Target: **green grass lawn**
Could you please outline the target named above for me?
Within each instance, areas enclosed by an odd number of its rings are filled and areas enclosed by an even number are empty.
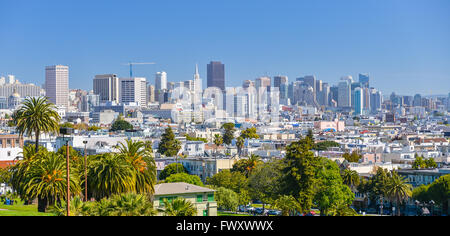
[[[52,216],[55,214],[48,213],[44,213],[38,212],[37,207],[37,205],[23,205],[23,202],[19,202],[16,204],[15,202],[13,206],[9,205],[5,205],[2,203],[0,203],[0,216]]]

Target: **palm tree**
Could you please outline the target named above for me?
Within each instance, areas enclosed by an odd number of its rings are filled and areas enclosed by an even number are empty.
[[[399,217],[400,213],[400,204],[412,196],[412,186],[406,182],[408,181],[403,177],[399,176],[397,172],[392,172],[392,173],[388,181],[387,188],[387,194],[390,198],[396,202],[397,208],[397,214]]]
[[[136,191],[135,176],[133,168],[122,155],[115,155],[110,153],[106,153],[92,158],[91,164],[88,171],[89,194],[97,200],[117,194]]]
[[[197,212],[197,210],[195,206],[189,201],[183,198],[177,198],[170,202],[166,199],[164,199],[164,209],[158,209],[158,211],[163,212],[165,216],[195,216]]]
[[[31,136],[34,132],[35,138],[35,151],[38,152],[39,150],[39,138],[41,133],[59,133],[59,123],[61,118],[57,112],[54,104],[50,103],[46,97],[40,97],[38,98],[28,98],[24,101],[22,105],[18,110],[14,112],[13,116],[13,120],[17,130],[20,135],[27,134],[25,135]]]
[[[293,196],[288,196],[284,195],[279,198],[280,199],[275,200],[274,205],[274,206],[282,211],[282,216],[289,216],[290,214],[291,213],[296,211],[299,212],[303,212],[301,211],[301,207],[300,205]]]
[[[250,154],[252,155],[247,159],[246,164],[246,170],[247,176],[255,169],[256,169],[257,166],[262,163],[260,156],[254,154]]]
[[[126,140],[126,145],[120,142],[118,149],[119,149],[119,153],[132,167],[134,171],[135,178],[136,184],[135,188],[137,193],[145,193],[154,194],[154,186],[156,182],[156,165],[149,148],[147,147],[146,143],[139,141]]]
[[[241,136],[237,138],[236,144],[238,151],[238,155],[240,156],[242,152],[242,150],[244,146],[245,141],[243,137]]]
[[[127,194],[115,195],[112,199],[113,204],[114,208],[112,215],[117,216],[151,216],[156,215],[156,211],[154,210],[152,202],[149,200],[148,196],[140,194],[130,193],[125,193]]]
[[[357,172],[352,170],[346,169],[343,172],[342,176],[343,180],[343,183],[347,185],[352,188],[358,186],[359,184],[360,178]]]
[[[94,203],[92,202],[84,202],[82,198],[79,196],[75,196],[70,202],[70,212],[71,216],[87,216],[91,215],[91,210],[93,207]],[[58,216],[66,216],[67,214],[67,202],[63,200],[60,205],[56,205],[51,211],[53,213]]]
[[[214,144],[216,145],[215,156],[217,156],[217,151],[218,147],[222,145],[223,143],[223,139],[221,135],[220,134],[216,134],[214,138]]]
[[[40,212],[45,212],[48,204],[53,205],[58,201],[66,198],[67,191],[66,166],[65,159],[61,156],[55,153],[48,153],[45,155],[41,155],[33,161],[26,175],[26,181],[24,184],[25,192],[29,199],[33,199],[38,198],[38,207]],[[81,192],[78,175],[72,172],[69,177],[70,189],[71,194],[75,195]]]

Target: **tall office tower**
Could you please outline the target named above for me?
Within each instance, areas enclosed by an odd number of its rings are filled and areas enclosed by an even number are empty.
[[[167,73],[163,71],[164,72],[157,72],[155,76],[155,90],[157,91],[167,89]]]
[[[175,86],[175,82],[168,82],[167,85],[167,90],[170,91],[175,90],[173,89],[177,86]]]
[[[323,83],[322,80],[316,80],[316,84],[315,89],[316,99],[317,99],[319,95],[322,91],[323,87]]]
[[[279,100],[280,104],[282,104],[287,105],[288,95],[288,77],[286,76],[274,76],[274,87],[277,87],[279,90]]]
[[[369,88],[370,84],[370,79],[369,74],[359,74],[359,83],[361,84],[362,88]]]
[[[247,89],[247,88],[252,86],[253,88],[255,85],[254,81],[250,80],[245,80],[243,83],[242,87],[245,89]]]
[[[147,90],[148,92],[148,99],[147,99],[149,103],[154,103],[155,101],[155,86],[151,85],[149,85]]]
[[[371,88],[370,91],[370,110],[372,114],[376,114],[381,110],[382,100],[382,96],[381,92],[376,90],[376,89]]]
[[[225,65],[220,62],[211,61],[207,66],[207,87],[216,87],[222,90],[223,91],[225,91]]]
[[[268,93],[270,91],[271,83],[271,78],[269,77],[260,77],[255,80],[255,87],[258,92],[259,90],[259,88],[265,88]]]
[[[316,80],[315,76],[311,75],[307,75],[309,76],[304,76],[303,79],[304,83],[308,84],[309,86],[313,88],[314,98],[315,100],[316,98],[316,90],[317,92],[316,84]]]
[[[359,87],[357,88],[355,88],[354,95],[354,101],[355,99],[354,106],[354,115],[362,115],[363,113],[363,102],[364,104],[363,90]]]
[[[317,101],[321,106],[327,106],[329,105],[330,87],[328,83],[323,83],[322,85],[322,89],[320,93],[318,94]]]
[[[449,111],[450,113],[450,94],[449,92],[447,99],[447,111]]]
[[[414,97],[413,102],[413,106],[422,106],[422,98],[420,94],[416,94]]]
[[[363,93],[363,101],[364,101],[363,105],[363,109],[366,111],[370,111],[370,89],[367,87],[362,87]]]
[[[142,107],[146,107],[147,105],[147,85],[146,78],[138,77],[134,77],[136,78],[120,78],[119,82],[120,86],[120,103],[137,103]]]
[[[45,68],[46,72],[46,80],[45,85],[46,95],[52,103],[58,106],[62,106],[68,108],[69,102],[68,104],[69,88],[69,67],[61,65],[56,65],[52,66],[48,66]]]
[[[341,107],[351,107],[352,102],[351,101],[351,84],[349,80],[345,79],[341,82],[338,85],[338,106]]]
[[[105,74],[103,75],[96,75],[93,81],[93,88],[94,94],[96,94],[100,96],[100,102],[106,102],[113,101],[118,103],[120,99],[119,98],[119,78],[114,74]]]
[[[183,82],[182,82],[184,87],[188,90],[190,91],[194,91],[194,80],[188,80]]]
[[[413,96],[403,96],[403,105],[406,106],[410,107],[413,106],[413,98],[414,100]]]
[[[338,95],[339,87],[335,85],[331,87],[330,88],[330,92],[329,99],[328,101],[331,106],[332,102],[333,100],[336,104],[338,101]]]

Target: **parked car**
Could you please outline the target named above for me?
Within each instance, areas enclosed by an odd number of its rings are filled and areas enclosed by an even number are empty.
[[[281,211],[275,210],[270,210],[266,213],[269,215],[280,216],[281,215]]]
[[[247,212],[251,213],[255,211],[255,208],[253,207],[246,207],[245,210],[245,212]]]
[[[267,214],[268,210],[266,209],[260,208],[256,208],[255,211],[256,214],[263,215]]]

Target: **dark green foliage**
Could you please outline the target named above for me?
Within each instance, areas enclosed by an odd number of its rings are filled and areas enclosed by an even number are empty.
[[[162,136],[161,140],[158,147],[158,153],[170,157],[176,156],[181,148],[181,144],[180,141],[175,139],[175,136],[170,126],[165,130],[165,132]]]
[[[235,128],[235,124],[231,123],[225,123],[222,127],[225,131],[223,135],[223,143],[230,145],[231,144],[233,139],[234,139]]]
[[[319,151],[325,151],[329,149],[327,148],[334,147],[340,147],[340,144],[336,142],[332,141],[322,141],[324,142],[319,142],[315,144],[313,149]]]
[[[173,174],[166,178],[165,183],[177,183],[182,182],[199,186],[203,186],[203,184],[199,176],[195,175],[190,175],[186,173],[176,173],[178,174]]]
[[[216,174],[210,178],[207,179],[207,184],[212,185],[215,187],[222,187],[233,190],[235,192],[240,194],[241,190],[246,188],[247,186],[247,181],[246,176],[239,172],[232,172],[229,170],[223,170]]]
[[[258,136],[257,131],[255,127],[251,127],[253,128],[249,128],[241,132],[240,138],[241,136],[244,139],[257,139],[259,138],[259,134]]]
[[[180,173],[188,173],[187,169],[181,164],[179,163],[173,163],[166,166],[163,171],[160,172],[159,177],[160,180],[164,180],[168,177],[173,174]]]
[[[208,140],[205,138],[200,138],[192,137],[187,134],[185,134],[186,140],[189,141],[203,141],[204,143],[208,143]]]
[[[122,119],[119,119],[115,121],[111,127],[110,131],[116,132],[115,131],[129,130],[133,130],[133,125],[126,121]]]

